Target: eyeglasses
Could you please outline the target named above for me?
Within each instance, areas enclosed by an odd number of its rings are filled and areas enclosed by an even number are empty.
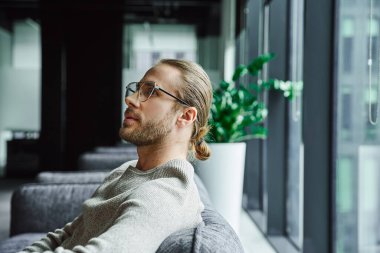
[[[144,82],[132,82],[127,85],[126,88],[125,98],[132,95],[137,92],[138,92],[138,98],[140,102],[144,102],[148,100],[156,90],[159,90],[170,96],[175,99],[180,103],[187,106],[191,106],[183,100],[177,97],[166,91],[157,85],[155,82],[151,81],[146,81]]]

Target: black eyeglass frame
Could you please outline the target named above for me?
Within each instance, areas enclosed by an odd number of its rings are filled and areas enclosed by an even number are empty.
[[[155,90],[158,90],[163,92],[171,97],[175,99],[183,105],[185,105],[191,107],[190,105],[183,100],[175,96],[167,91],[163,89],[159,86],[153,81],[145,81],[143,82],[133,82],[129,83],[126,85],[126,89],[125,98],[129,96],[127,95],[130,85],[135,84],[136,84],[136,91],[133,91],[131,88],[130,91],[132,91],[134,93],[138,92],[138,98],[140,97],[140,93],[139,91],[141,86],[145,84],[153,86],[154,88],[147,98],[147,99],[143,101],[139,99],[140,102],[144,102],[148,100],[150,100],[149,99]],[[139,86],[138,84],[143,84]]]

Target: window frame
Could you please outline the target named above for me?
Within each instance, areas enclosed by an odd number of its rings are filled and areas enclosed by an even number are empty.
[[[337,47],[335,38],[336,24],[336,1],[324,0],[318,1],[304,0],[304,50],[303,73],[304,84],[303,93],[302,126],[302,136],[304,144],[304,180],[303,189],[304,197],[303,206],[304,210],[303,223],[303,246],[299,251],[286,236],[286,197],[285,193],[287,180],[286,169],[286,120],[288,112],[285,100],[277,94],[268,93],[270,116],[267,121],[269,134],[267,140],[252,140],[248,142],[247,153],[245,181],[244,189],[245,197],[245,207],[253,220],[278,252],[333,252],[334,196],[335,161],[336,155],[334,137],[336,133],[336,77],[334,73],[336,66],[334,51]],[[269,0],[271,11],[270,16],[269,51],[276,53],[276,59],[269,64],[269,76],[286,79],[289,77],[288,62],[289,21],[282,19],[289,17],[288,1]],[[260,34],[255,26],[261,22],[251,22],[252,18],[248,17],[247,32],[250,44],[253,48],[248,49],[251,58],[260,54],[255,52],[259,47],[250,31]],[[261,6],[262,0],[249,0],[247,5],[251,11],[251,6],[255,6],[257,11]],[[248,187],[252,182],[257,183],[256,187]],[[260,208],[260,198],[263,199],[264,206]],[[249,212],[252,208],[257,211],[253,214]],[[276,156],[275,160],[268,152]]]

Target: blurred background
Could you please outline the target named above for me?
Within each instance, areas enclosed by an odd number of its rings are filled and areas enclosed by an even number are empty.
[[[143,73],[161,58],[174,58],[194,60],[200,62],[216,80],[220,79],[220,33],[220,1],[181,1],[177,2],[159,1],[58,1],[6,1],[1,6],[1,93],[1,164],[3,168],[6,163],[7,149],[6,140],[17,139],[19,146],[15,142],[13,155],[22,146],[30,151],[39,149],[39,156],[29,157],[30,168],[16,172],[16,168],[7,170],[9,174],[32,173],[31,164],[37,170],[55,167],[56,169],[75,168],[79,154],[98,145],[113,145],[119,141],[117,130],[121,124],[124,84],[141,78]]]

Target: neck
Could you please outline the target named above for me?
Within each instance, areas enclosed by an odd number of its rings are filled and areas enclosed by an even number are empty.
[[[169,161],[169,160],[178,159],[186,160],[187,156],[187,144],[183,143],[177,143],[173,142],[171,143],[163,143],[137,147],[137,150],[139,158],[136,167],[141,170],[146,171],[154,168]]]

